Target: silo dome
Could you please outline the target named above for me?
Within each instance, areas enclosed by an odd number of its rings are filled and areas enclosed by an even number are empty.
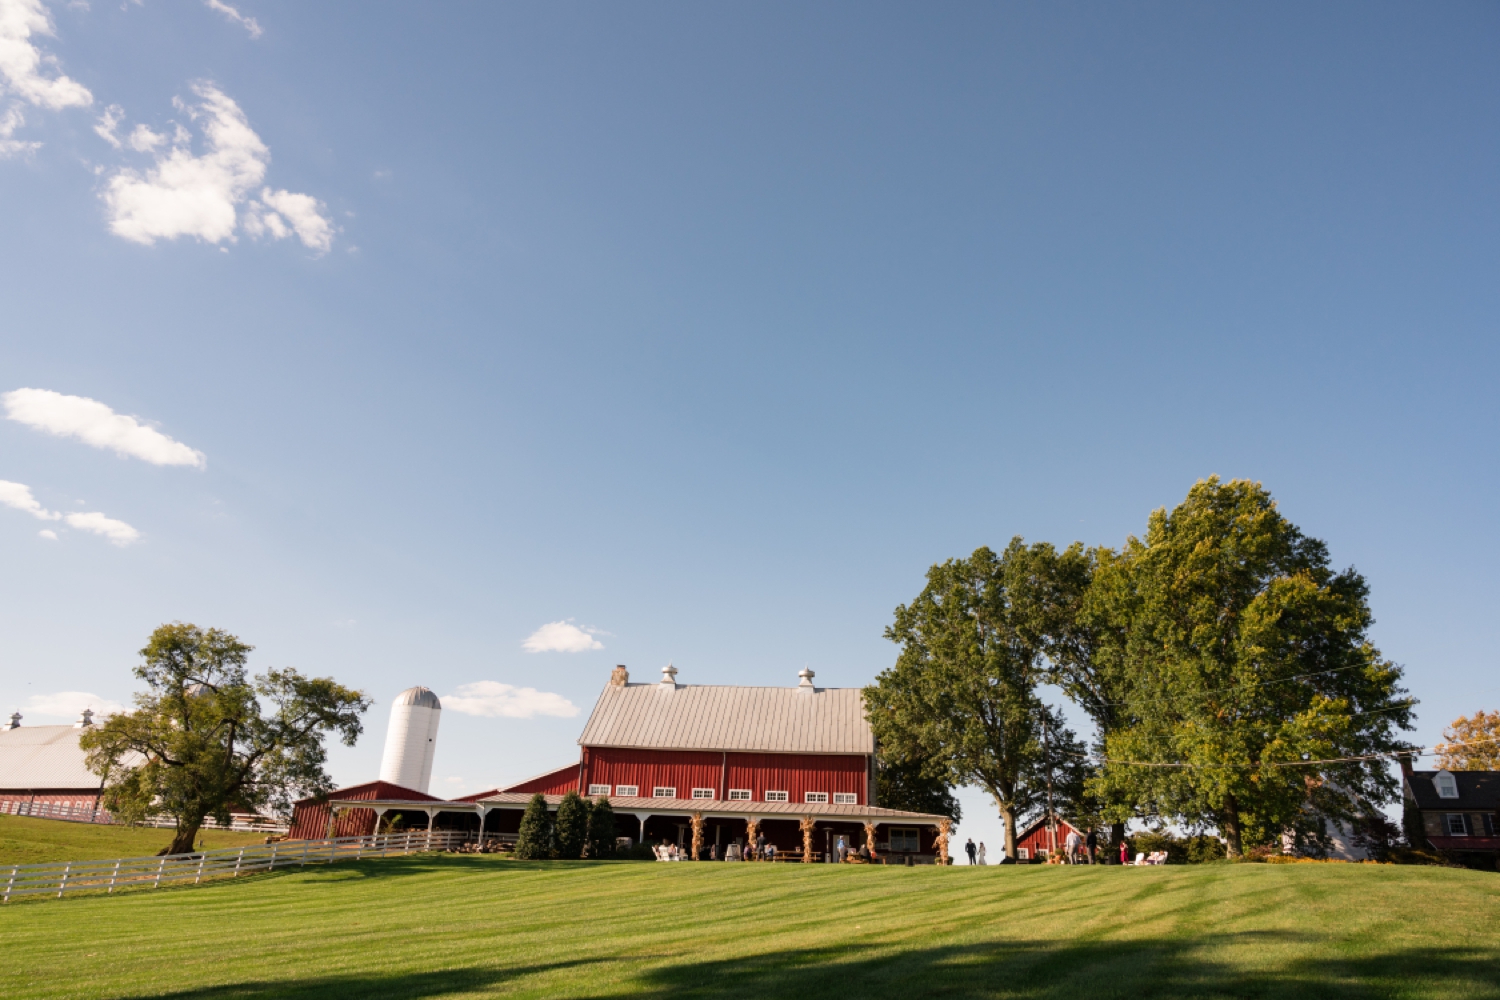
[[[426,794],[430,784],[441,705],[436,695],[427,687],[417,686],[401,692],[393,701],[379,779],[399,786]]]

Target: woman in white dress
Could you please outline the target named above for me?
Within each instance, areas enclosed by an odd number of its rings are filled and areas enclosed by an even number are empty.
[[[978,846],[977,855],[977,861],[978,865],[987,865],[985,846],[982,841]]]

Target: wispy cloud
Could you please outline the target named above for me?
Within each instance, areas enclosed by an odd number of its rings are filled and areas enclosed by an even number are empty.
[[[124,711],[127,706],[89,692],[63,691],[55,693],[31,696],[23,711],[23,717],[36,716],[76,719],[85,708],[90,709],[99,717]]]
[[[143,170],[124,166],[109,177],[101,194],[112,231],[125,239],[148,245],[159,239],[190,237],[217,244],[234,241],[241,226],[249,236],[279,239],[296,234],[306,246],[321,253],[330,249],[335,231],[322,203],[311,196],[262,186],[270,160],[269,149],[252,128],[240,106],[210,82],[198,82],[191,87],[201,102],[193,105],[177,99],[176,106],[201,128],[204,152],[195,155],[191,133],[179,124],[171,138],[140,126],[124,141],[116,133],[122,117],[109,108],[96,130],[118,148],[127,145],[154,158],[151,166]],[[258,200],[251,196],[258,186],[262,193]]]
[[[90,105],[94,99],[87,88],[63,74],[50,75],[43,70],[55,69],[58,60],[40,50],[33,39],[55,34],[49,13],[40,0],[0,0],[0,98],[8,98],[8,105],[0,113],[0,159],[39,149],[40,142],[15,139],[14,134],[26,121],[21,105],[26,104],[50,110]]]
[[[54,541],[58,540],[58,536],[55,531],[48,529],[43,529],[38,532],[38,534],[41,538]]]
[[[255,18],[242,14],[239,10],[222,0],[204,0],[205,6],[222,14],[230,20],[243,26],[247,31],[252,39],[257,39],[264,33]]]
[[[597,630],[589,628],[581,628],[573,624],[568,619],[543,625],[522,642],[522,647],[525,651],[536,653],[552,651],[565,652],[579,652],[603,649],[603,644],[596,639]]]
[[[492,681],[482,681],[459,686],[454,694],[441,696],[443,707],[467,715],[486,717],[526,718],[538,716],[573,717],[579,714],[579,708],[559,694],[539,691],[529,687],[519,687]]]
[[[129,416],[118,414],[102,402],[85,397],[67,395],[44,389],[22,388],[0,395],[8,418],[38,430],[58,436],[73,437],[98,448],[112,450],[121,456],[137,458],[155,465],[206,467],[206,455]]]
[[[103,536],[117,546],[125,546],[140,539],[141,533],[131,525],[98,512],[61,513],[48,510],[35,499],[29,487],[23,484],[0,480],[0,504],[22,511],[44,521],[61,521],[75,529]],[[41,537],[56,540],[58,535],[49,530],[42,530]]]

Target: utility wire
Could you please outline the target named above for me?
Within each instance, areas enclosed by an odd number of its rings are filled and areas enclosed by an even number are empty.
[[[1331,759],[1309,760],[1239,764],[1197,764],[1186,762],[1149,762],[1121,760],[1106,758],[1091,758],[1084,754],[1073,755],[1086,759],[1094,759],[1096,763],[1132,766],[1191,769],[1224,768],[1258,769],[1262,767],[1291,767],[1364,761],[1407,756],[1416,757],[1427,755],[1426,751],[1436,749],[1445,753],[1451,748],[1482,745],[1500,742],[1500,738],[1473,741],[1436,744],[1432,746]]]

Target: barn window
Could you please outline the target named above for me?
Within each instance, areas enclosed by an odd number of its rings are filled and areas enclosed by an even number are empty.
[[[635,785],[622,785],[616,785],[616,795],[623,797],[635,797],[639,795],[639,788]]]
[[[752,791],[749,789],[729,789],[728,794],[730,800],[743,801],[749,801],[752,797]]]
[[[841,804],[858,805],[858,798],[856,793],[834,793],[833,798],[834,804]]]
[[[716,794],[716,790],[712,788],[692,788],[692,799],[714,799]]]
[[[676,798],[676,788],[673,786],[653,786],[653,797],[658,798]]]
[[[588,787],[588,794],[591,796],[609,796],[611,793],[611,786],[608,784],[590,784]]]
[[[812,792],[810,791],[805,793],[804,798],[805,803],[812,804],[826,804],[829,800],[829,794],[826,792]]]
[[[1017,848],[1017,854],[1018,860],[1025,861],[1030,861],[1030,852],[1028,848]]]
[[[920,843],[918,830],[911,828],[893,828],[890,832],[890,851],[895,852],[916,852],[920,850]]]
[[[1468,836],[1470,832],[1467,821],[1467,817],[1463,814],[1447,814],[1446,818],[1449,835],[1454,836]]]
[[[1435,775],[1433,780],[1440,798],[1449,799],[1455,799],[1460,798],[1455,777],[1447,771],[1440,771]]]
[[[783,790],[779,791],[768,790],[765,794],[765,801],[770,802],[789,802],[789,797],[788,792]]]

